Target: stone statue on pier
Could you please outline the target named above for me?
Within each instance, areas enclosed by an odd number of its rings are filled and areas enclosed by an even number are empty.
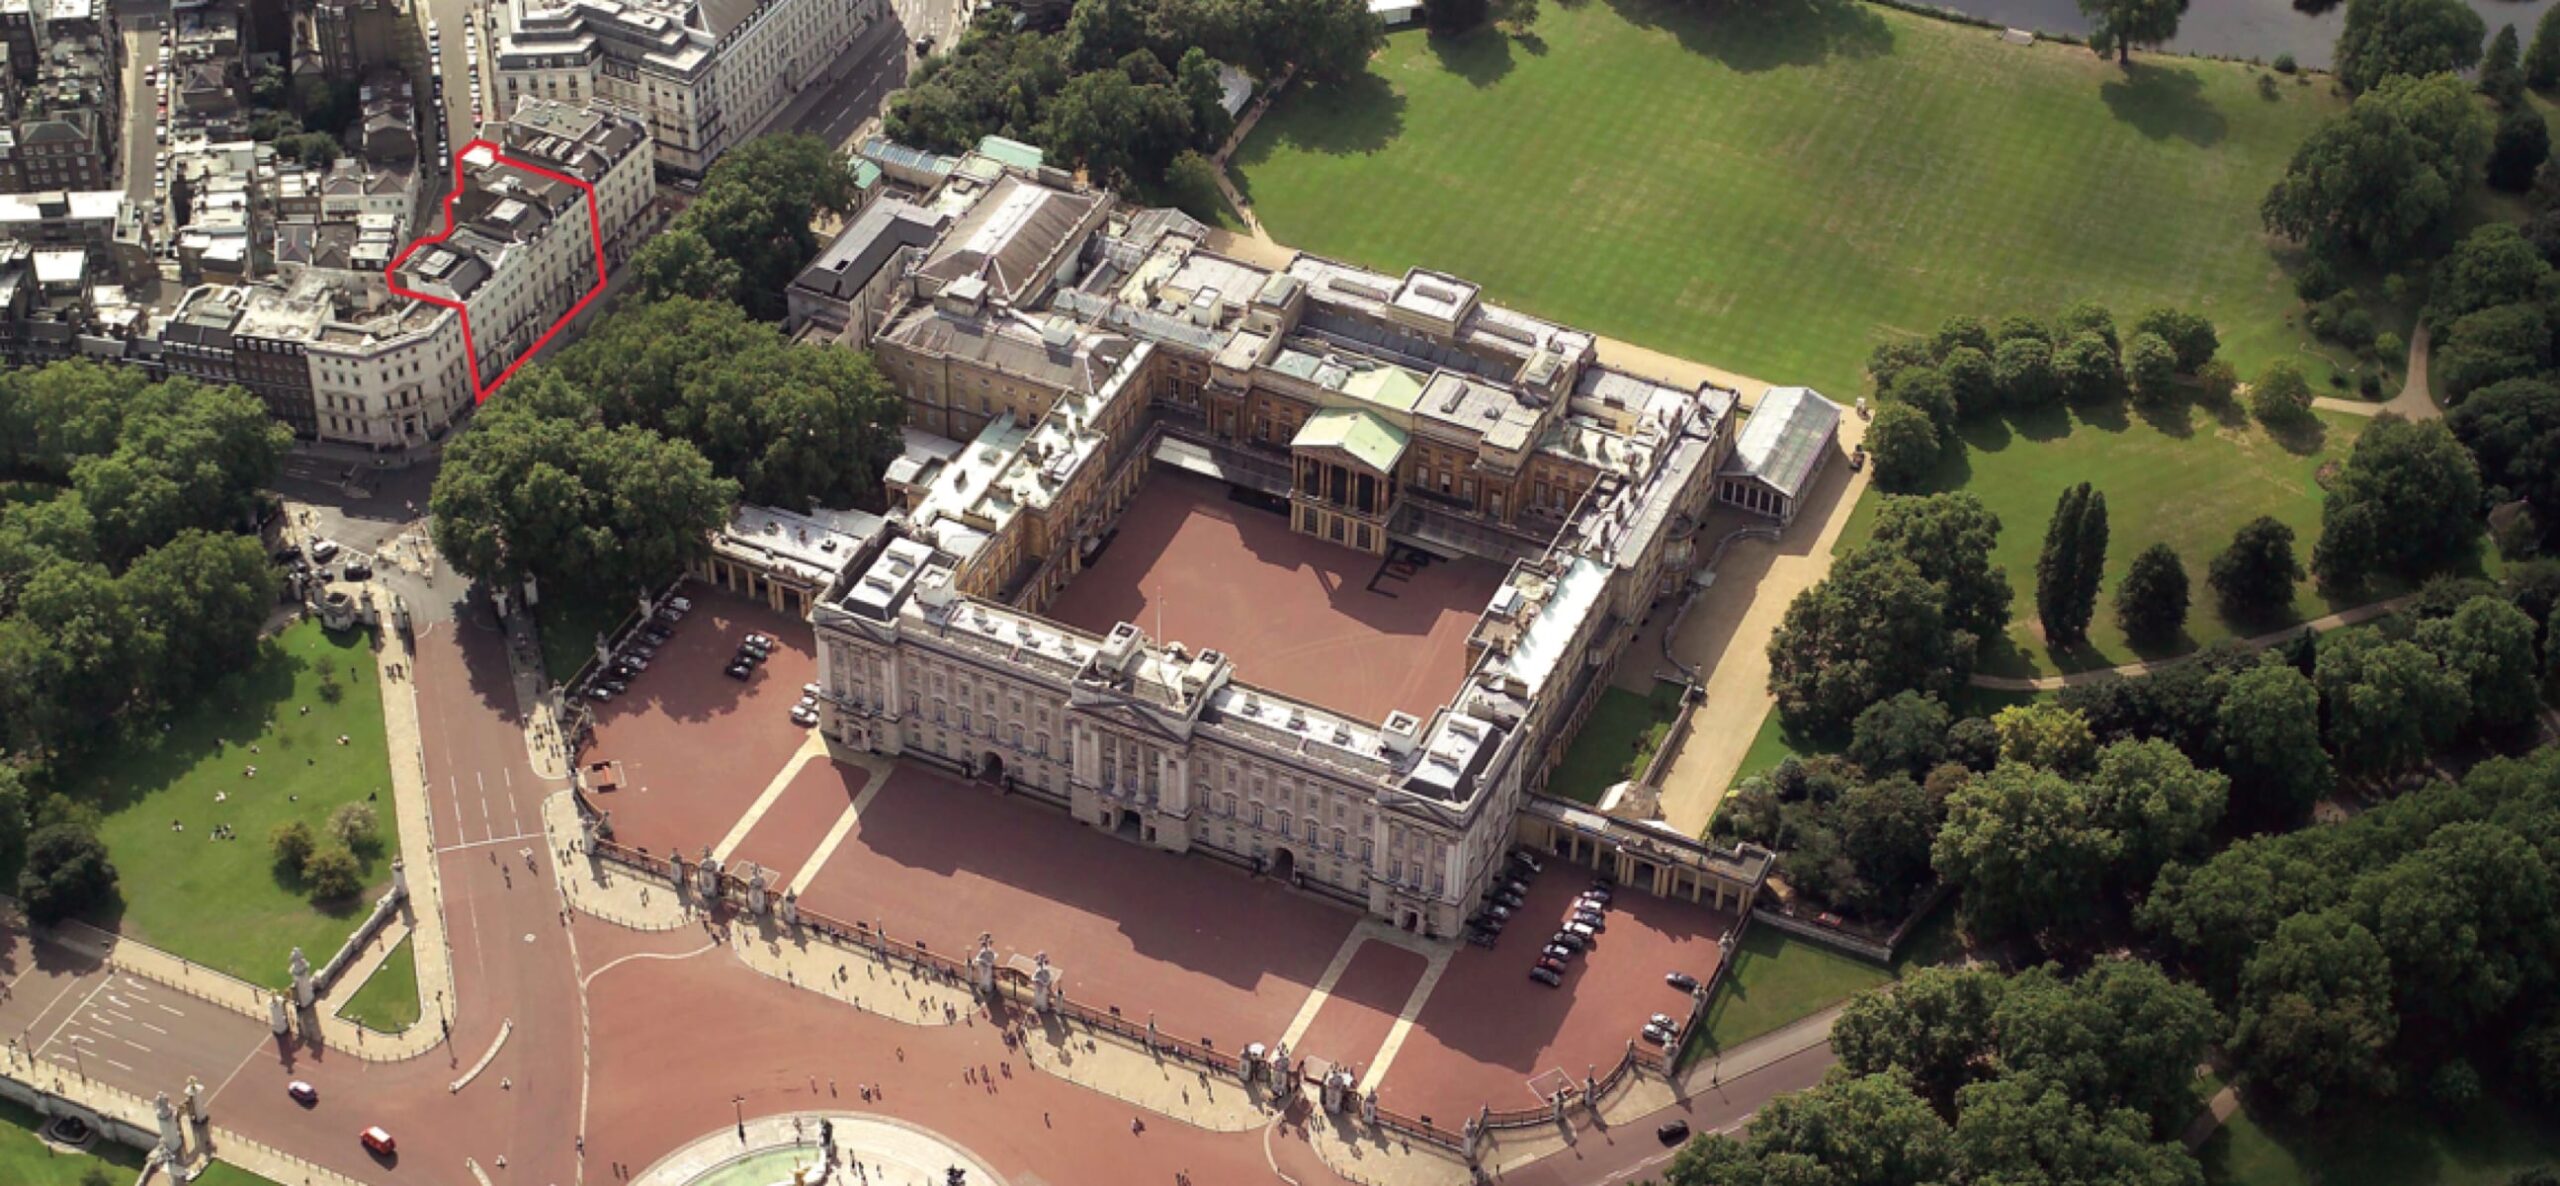
[[[976,949],[969,959],[974,992],[981,997],[992,998],[995,990],[994,974],[996,962],[991,933],[983,932],[979,935]]]
[[[1354,1085],[1348,1069],[1337,1067],[1327,1073],[1320,1086],[1320,1094],[1324,1110],[1329,1114],[1340,1114],[1344,1111]]]
[[[1378,1111],[1377,1094],[1374,1089],[1361,1094],[1360,1104],[1362,1120],[1373,1128],[1378,1122]]]
[[[1044,951],[1036,954],[1032,983],[1034,995],[1033,1004],[1035,1011],[1045,1013],[1053,1009],[1052,994],[1057,991],[1057,972],[1051,965],[1048,955]]]
[[[696,873],[698,896],[707,906],[716,903],[721,897],[720,880],[721,862],[713,856],[709,846],[703,846]]]
[[[1596,1078],[1596,1065],[1588,1065],[1583,1088],[1584,1100],[1591,1111],[1596,1115],[1599,1109],[1599,1091]]]
[[[267,999],[270,1027],[273,1034],[280,1038],[286,1035],[291,1027],[284,997],[271,995]]]
[[[307,1009],[312,1008],[316,1000],[316,989],[312,979],[312,968],[301,948],[297,946],[291,949],[288,965],[294,1001],[297,1007]]]
[[[1275,1090],[1285,1089],[1291,1082],[1292,1065],[1287,1043],[1284,1039],[1276,1047],[1272,1055],[1273,1083]]]
[[[795,929],[801,924],[796,891],[786,890],[780,901],[779,913],[782,923],[787,927]]]
[[[591,854],[597,851],[598,827],[597,817],[581,813],[579,819],[580,851]]]
[[[164,1091],[154,1094],[153,1107],[159,1133],[157,1151],[166,1158],[173,1161],[179,1156],[183,1145],[183,1133],[177,1108]]]
[[[750,864],[747,886],[748,906],[752,915],[761,917],[766,913],[769,899],[766,872],[761,866]]]
[[[390,900],[397,902],[407,900],[410,892],[405,870],[405,859],[396,856],[391,863],[392,878],[389,893]]]
[[[202,1126],[207,1119],[204,1088],[199,1078],[190,1074],[185,1086],[186,1112],[197,1125]]]
[[[1551,1095],[1551,1101],[1554,1119],[1560,1123],[1564,1122],[1568,1091],[1560,1089]]]

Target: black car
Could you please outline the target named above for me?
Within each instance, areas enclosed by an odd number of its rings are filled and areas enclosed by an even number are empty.
[[[1666,974],[1666,982],[1669,986],[1681,991],[1694,993],[1698,987],[1698,981],[1692,976],[1684,972],[1674,971]]]
[[[618,695],[628,691],[627,678],[609,678],[599,682],[601,686]]]
[[[1551,944],[1565,947],[1576,952],[1587,950],[1588,942],[1584,937],[1569,931],[1559,931],[1551,938]]]
[[[1606,928],[1605,916],[1593,911],[1577,911],[1568,921],[1588,926],[1595,932],[1603,932]]]
[[[1492,949],[1496,944],[1497,938],[1495,934],[1478,928],[1470,928],[1465,933],[1465,939],[1469,944],[1483,948]]]
[[[1658,1127],[1656,1136],[1664,1146],[1675,1146],[1688,1139],[1690,1132],[1689,1124],[1682,1120],[1672,1120]]]
[[[662,622],[651,622],[642,628],[642,633],[651,640],[662,643],[672,638],[674,631]]]
[[[1543,865],[1535,856],[1525,850],[1513,850],[1510,855],[1510,859],[1518,866],[1533,875],[1542,871]]]
[[[1503,890],[1516,895],[1525,895],[1529,887],[1526,882],[1515,878],[1507,882],[1502,886]]]
[[[1532,967],[1529,973],[1531,979],[1552,988],[1560,986],[1561,978],[1555,973],[1542,966]]]
[[[369,580],[374,573],[368,562],[359,560],[348,563],[343,570],[344,579],[351,581],[358,581]]]
[[[1485,912],[1469,919],[1467,923],[1469,927],[1484,930],[1498,934],[1505,924],[1505,919]]]
[[[300,566],[304,561],[303,551],[297,546],[288,545],[277,550],[273,555],[274,562],[279,565],[292,566]]]
[[[1519,895],[1505,892],[1493,895],[1491,901],[1495,904],[1513,911],[1519,911],[1524,906],[1524,898]]]
[[[733,679],[744,680],[749,679],[754,667],[743,658],[732,662],[724,668],[724,673]]]

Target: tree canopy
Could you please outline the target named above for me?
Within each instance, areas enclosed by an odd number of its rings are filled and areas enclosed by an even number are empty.
[[[2393,76],[2420,76],[2450,74],[2468,69],[2480,61],[2487,25],[2481,16],[2460,0],[2349,0],[2344,27],[2334,51],[2335,69],[2340,81],[2353,91],[2370,91]]]
[[[2396,73],[2381,79],[2303,142],[2260,206],[2266,229],[2301,242],[2321,254],[2364,253],[2387,260],[2405,256],[2437,235],[2450,221],[2473,172],[2490,150],[2489,122],[2459,78],[2447,73],[2418,78]],[[2445,5],[2470,15],[2458,0],[2405,0],[2412,4]],[[2356,0],[2359,6],[2394,5],[2404,0]]]

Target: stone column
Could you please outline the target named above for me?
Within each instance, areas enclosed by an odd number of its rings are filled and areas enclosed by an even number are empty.
[[[747,886],[747,895],[749,911],[753,916],[760,917],[765,915],[769,900],[765,870],[760,866],[750,865]]]
[[[271,1033],[280,1038],[289,1033],[290,1025],[289,1017],[284,997],[278,996],[268,996],[267,1000]]]
[[[1057,972],[1051,965],[1046,951],[1035,954],[1035,968],[1032,979],[1034,997],[1033,1004],[1035,1011],[1047,1014],[1053,1007],[1052,995],[1056,988]]]
[[[178,1110],[164,1091],[155,1094],[153,1105],[158,1131],[157,1152],[166,1159],[173,1162],[177,1160],[183,1147],[183,1133]]]
[[[595,818],[582,813],[579,820],[580,836],[580,851],[589,854],[594,854],[597,850],[597,822]]]
[[[786,891],[780,901],[780,917],[786,927],[797,929],[800,923],[800,915],[797,903],[796,891]]]
[[[307,1009],[313,1007],[316,999],[316,989],[311,979],[312,969],[301,948],[297,946],[291,949],[288,965],[294,1002],[298,1008]]]
[[[405,870],[405,859],[396,856],[391,863],[392,878],[389,894],[390,900],[397,902],[407,900],[410,893]]]
[[[976,949],[969,958],[973,989],[978,996],[992,1000],[995,994],[994,972],[996,960],[992,945],[991,933],[981,932]]]
[[[200,1079],[191,1075],[187,1080],[185,1091],[187,1113],[199,1127],[207,1121],[204,1089]]]

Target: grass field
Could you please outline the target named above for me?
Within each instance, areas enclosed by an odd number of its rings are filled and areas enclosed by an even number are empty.
[[[2310,346],[2294,325],[2290,263],[2260,232],[2257,205],[2300,139],[2343,104],[2323,86],[2285,80],[2262,93],[2259,73],[2240,65],[2149,56],[2127,70],[2075,46],[2007,46],[1993,33],[1845,0],[1768,6],[1615,0],[1545,6],[1532,33],[1518,39],[1488,30],[1455,40],[1398,32],[1362,78],[1285,97],[1237,154],[1233,176],[1279,242],[1397,273],[1416,265],[1448,270],[1484,285],[1489,299],[1774,382],[1805,382],[1845,398],[1861,390],[1865,355],[1885,337],[1929,331],[1950,314],[1998,315],[2098,299],[2128,318],[2154,303],[2193,307],[2217,321],[2227,357],[2245,373]]]
[[[98,921],[202,964],[269,986],[285,987],[288,952],[299,945],[316,966],[336,952],[389,875],[388,861],[398,848],[376,664],[364,634],[333,635],[308,620],[267,642],[253,668],[227,679],[199,703],[176,717],[155,747],[124,751],[81,771],[105,813],[100,832],[121,875],[122,909]],[[273,870],[267,836],[280,823],[299,819],[321,834],[331,809],[375,795],[383,834],[378,852],[362,856],[368,896],[322,910]],[[320,673],[332,670],[343,692],[334,704],[322,695]],[[238,839],[212,840],[215,824],[230,824]]]
[[[57,1154],[36,1135],[44,1122],[36,1113],[12,1101],[0,1100],[0,1181],[13,1186],[77,1186],[83,1171],[92,1167],[104,1168],[117,1186],[131,1183],[143,1164],[141,1151],[101,1139],[93,1143],[94,1154]]]
[[[1548,787],[1549,792],[1595,805],[1612,785],[1637,776],[1666,737],[1679,709],[1679,690],[1669,685],[1658,685],[1651,694],[1641,696],[1613,686],[1603,688],[1580,733],[1559,763]]]
[[[2560,1128],[2493,1098],[2454,1122],[2417,1105],[2397,1107],[2364,1123],[2330,1123],[2322,1134],[2298,1133],[2262,1125],[2245,1109],[2235,1114],[2199,1151],[2208,1182],[2218,1186],[2503,1186],[2518,1170],[2560,1161]]]
[[[1712,1049],[1725,1049],[1770,1032],[1893,978],[1885,969],[1808,943],[1769,926],[1753,927],[1738,946],[1731,970],[1718,988],[1707,1017],[1707,1041]]]
[[[384,1033],[399,1033],[417,1022],[421,1014],[421,1003],[412,943],[404,939],[338,1010],[339,1016]]]
[[[2295,528],[2297,556],[2307,565],[2319,526],[2321,492],[2316,477],[2323,462],[2344,461],[2365,419],[2321,412],[2321,431],[2279,442],[2235,414],[2190,407],[2178,412],[2148,414],[2116,406],[2050,411],[2012,420],[1980,419],[1963,429],[1968,448],[1944,461],[1921,491],[1964,489],[1978,496],[2003,522],[1994,561],[2006,569],[2015,593],[2007,645],[1988,647],[1980,669],[1991,674],[2032,675],[2107,666],[2182,652],[2236,633],[2216,611],[2204,580],[2211,561],[2241,524],[2266,513]],[[2107,497],[2110,531],[2104,586],[2086,645],[2057,656],[2044,647],[2034,609],[2034,564],[2055,502],[2065,485],[2086,480]],[[2129,645],[2114,621],[2112,593],[2133,556],[2157,541],[2178,550],[2195,594],[2185,638],[2157,652],[2140,652]],[[1840,538],[1843,551],[1868,537],[1882,499],[1863,500]],[[2305,581],[2296,589],[2295,616],[2317,616],[2337,608]],[[2241,629],[2252,634],[2284,622]]]
[[[225,1163],[216,1162],[206,1165],[192,1181],[192,1186],[278,1186],[273,1181]]]

